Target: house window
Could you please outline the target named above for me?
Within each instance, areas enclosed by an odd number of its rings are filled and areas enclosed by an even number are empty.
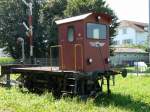
[[[113,42],[114,45],[119,45],[120,43],[120,42],[116,40],[116,41]]]
[[[74,27],[72,26],[70,26],[68,27],[67,38],[69,42],[73,42],[74,40]]]
[[[106,39],[107,33],[107,26],[103,24],[87,23],[87,38],[96,39]]]
[[[123,30],[123,34],[127,34],[127,29],[125,28],[123,28],[122,32]]]
[[[133,43],[132,39],[125,39],[124,41],[123,39],[123,44],[132,44]]]

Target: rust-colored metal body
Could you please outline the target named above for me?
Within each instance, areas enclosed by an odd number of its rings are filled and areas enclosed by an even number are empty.
[[[66,70],[71,70],[88,72],[99,71],[105,71],[109,69],[109,64],[108,66],[107,60],[109,57],[109,31],[108,26],[111,22],[111,20],[110,16],[104,14],[100,14],[94,13],[90,15],[81,20],[77,20],[77,21],[63,23],[58,25],[59,33],[59,45],[61,45],[63,50],[62,49],[63,55],[60,59],[60,66],[62,66],[61,69]],[[88,23],[103,24],[105,24],[107,27],[107,31],[106,38],[104,39],[96,39],[88,38],[87,35],[87,25]],[[69,42],[67,36],[68,29],[69,27],[73,27],[74,29],[74,37],[73,41]],[[88,59],[92,59],[92,63],[90,65],[87,61],[89,60]],[[96,47],[98,43],[99,47]],[[100,17],[100,19],[97,18]],[[60,55],[62,55],[61,52]]]

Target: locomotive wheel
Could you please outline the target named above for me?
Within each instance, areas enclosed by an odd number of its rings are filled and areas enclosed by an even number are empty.
[[[54,97],[58,99],[62,96],[61,89],[62,83],[61,78],[55,77],[54,77],[50,79],[49,82],[48,86],[49,90],[50,91],[51,91]],[[49,87],[50,87],[50,88],[49,89]]]
[[[123,69],[121,75],[122,73],[122,76],[123,78],[127,77],[127,70],[125,69]]]

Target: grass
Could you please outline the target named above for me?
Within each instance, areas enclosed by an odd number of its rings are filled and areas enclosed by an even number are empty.
[[[27,92],[21,92],[20,89],[16,88],[10,88],[12,89],[4,88],[0,87],[0,112],[150,112],[150,76],[138,76],[140,77],[133,76],[129,76],[129,77],[124,79],[118,76],[116,78],[116,86],[112,86],[111,89],[112,89],[112,93],[109,97],[105,94],[101,96],[96,99],[91,99],[89,98],[86,102],[84,101],[79,100],[79,98],[72,98],[74,99],[68,98],[63,98],[59,100],[54,99],[54,98],[50,93],[46,93],[40,96],[38,95]]]
[[[126,67],[126,68],[129,74],[130,73],[136,73],[137,72],[137,68],[135,67]],[[145,71],[141,72],[144,73],[150,73],[150,67],[148,67]],[[139,73],[140,71],[140,66],[138,69]]]
[[[9,57],[0,57],[0,64],[6,64],[13,63],[15,60],[13,58]]]
[[[130,72],[136,72],[136,71],[135,67],[126,67],[127,71]]]

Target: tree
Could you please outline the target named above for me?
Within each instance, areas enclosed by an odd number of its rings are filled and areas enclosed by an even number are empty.
[[[21,23],[23,19],[26,15],[25,16],[25,11],[23,9],[26,7],[21,7],[21,2],[17,0],[10,0],[8,1],[5,0],[1,1],[0,5],[1,9],[3,9],[0,15],[1,15],[0,20],[0,39],[1,47],[4,47],[5,49],[5,51],[9,52],[13,57],[17,57],[19,53],[18,54],[19,50],[17,49],[19,49],[18,45],[16,43],[16,39],[18,36],[22,36],[22,38],[25,34],[25,32],[21,24]]]
[[[73,16],[89,12],[99,12],[106,13],[110,14],[113,18],[113,23],[111,24],[110,31],[112,37],[115,33],[115,29],[117,25],[117,18],[112,10],[106,5],[105,1],[101,0],[33,0],[33,37],[34,53],[34,57],[45,57],[49,50],[49,46],[57,43],[58,32],[57,27],[54,20],[63,18],[67,16]],[[17,38],[20,37],[24,38],[25,42],[25,53],[26,57],[29,57],[29,39],[26,34],[26,30],[22,24],[23,21],[27,23],[28,23],[28,9],[24,3],[20,0],[4,0],[0,2],[0,44],[1,42],[0,47],[4,47],[6,52],[10,53],[12,57],[16,58],[20,58],[21,56],[21,52],[20,45],[16,43]],[[25,1],[29,2],[29,0]]]
[[[42,10],[44,19],[43,17],[43,21],[44,21],[42,25],[44,28],[45,26],[45,31],[44,31],[49,37],[48,36],[49,43],[54,44],[58,43],[57,42],[58,32],[57,27],[55,23],[55,20],[59,19],[64,18],[64,14],[63,12],[65,9],[67,4],[67,0],[48,0],[50,1],[45,4],[43,9]]]
[[[109,8],[109,7],[104,0],[68,0],[68,4],[66,10],[64,12],[65,16],[73,16],[83,14],[89,12],[107,13],[108,14],[112,16],[112,24],[110,26],[110,37],[114,37],[116,32],[116,28],[118,25],[117,21],[118,19],[117,17],[111,8]],[[114,38],[110,38],[110,45],[112,45],[113,39]],[[112,56],[113,54],[113,48],[111,48],[110,53]]]
[[[49,50],[48,46],[51,44],[55,44],[56,42],[55,43],[57,36],[57,28],[54,22],[55,18],[57,17],[62,18],[64,9],[65,9],[66,4],[66,0],[33,0],[33,41],[34,49],[34,56],[37,57],[45,57],[47,51],[49,51]],[[0,2],[0,9],[4,9],[3,10],[0,15],[1,15],[0,20],[0,39],[1,47],[4,47],[6,52],[10,53],[12,57],[16,58],[20,58],[21,56],[21,52],[20,45],[16,44],[16,41],[18,37],[23,37],[25,40],[25,53],[26,57],[29,57],[29,39],[26,34],[26,30],[22,24],[24,20],[24,22],[28,23],[28,9],[24,3],[20,0],[12,0],[6,1],[8,0],[4,0]],[[29,0],[25,1],[29,2]]]

